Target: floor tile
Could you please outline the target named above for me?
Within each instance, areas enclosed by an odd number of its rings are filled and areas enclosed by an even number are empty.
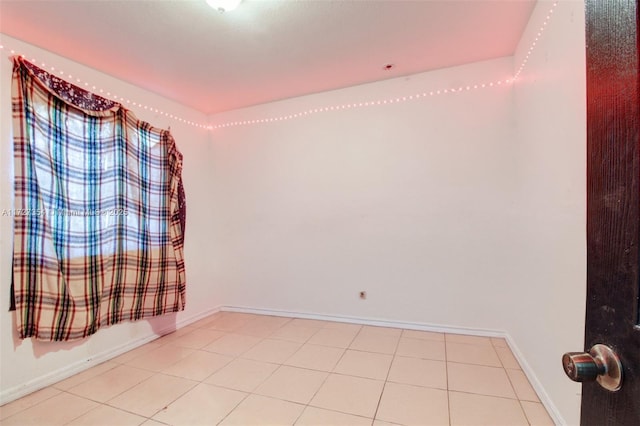
[[[96,408],[77,418],[68,424],[71,426],[112,426],[116,425],[121,426],[136,426],[147,420],[143,417],[104,405],[101,405]]]
[[[535,391],[528,380],[525,374],[521,370],[507,369],[506,371],[508,376],[515,391],[517,398],[521,400],[536,402],[540,402]]]
[[[288,324],[299,326],[311,327],[317,329],[325,327],[326,321],[310,319],[298,318],[294,318]]]
[[[377,335],[370,333],[363,334],[363,329],[355,338],[349,347],[351,349],[363,351],[382,353],[389,354],[394,354],[399,340],[399,336],[387,335],[382,333]]]
[[[296,325],[288,323],[275,331],[270,337],[272,339],[276,339],[290,341],[300,343],[305,343],[319,330],[315,327],[308,327]]]
[[[201,319],[193,323],[189,324],[191,326],[195,328],[205,328],[205,326],[209,324],[218,319],[222,318],[225,314],[224,312],[216,312]]]
[[[126,365],[155,372],[159,372],[183,359],[195,351],[192,349],[168,344],[157,348],[152,351],[137,357],[127,362]]]
[[[364,352],[351,350],[347,350],[342,357],[334,369],[334,372],[347,375],[362,377],[381,380],[386,380],[393,357],[392,355]]]
[[[63,390],[67,390],[105,372],[119,366],[120,364],[111,361],[107,361],[86,370],[54,384],[53,387]]]
[[[254,318],[254,322],[268,325],[272,325],[280,327],[284,326],[286,324],[291,323],[294,319],[290,317],[280,316],[261,315]]]
[[[153,343],[161,345],[171,343],[198,329],[193,326],[186,326],[179,329],[170,332],[165,334],[161,337],[153,341]]]
[[[479,425],[494,426],[523,426],[528,425],[526,418],[518,400],[513,400],[482,395],[454,392],[449,392],[449,400],[451,416],[451,426],[472,426]]]
[[[284,362],[287,365],[323,371],[332,371],[344,352],[344,349],[330,347],[307,344],[305,344],[295,353]]]
[[[531,425],[532,426],[555,426],[553,421],[542,404],[534,402],[525,401],[521,401],[521,405],[524,410],[526,416]]]
[[[401,384],[391,383],[386,383],[377,414],[376,419],[393,423],[408,425],[448,425],[449,421],[447,394],[446,390],[433,389]]]
[[[205,382],[223,387],[247,392],[251,392],[274,372],[279,365],[238,358],[234,360],[205,380]]]
[[[200,349],[216,340],[217,339],[224,336],[226,333],[218,330],[202,329],[197,329],[174,340],[172,344],[177,346],[195,349]]]
[[[2,420],[2,426],[40,426],[44,425],[51,426],[63,425],[71,421],[97,407],[99,404],[93,401],[63,392],[33,406],[7,418]]]
[[[303,345],[299,343],[273,339],[264,339],[246,352],[242,354],[242,358],[271,363],[281,364],[295,353]]]
[[[234,331],[237,333],[259,337],[270,337],[273,333],[292,320],[285,317],[263,316],[252,320]]]
[[[218,318],[216,318],[203,326],[202,328],[210,329],[228,332],[234,332],[254,319],[254,317],[250,317],[237,315],[230,315],[228,313]]]
[[[402,337],[399,342],[396,354],[401,356],[444,361],[446,359],[445,352],[445,343],[439,341],[422,339],[418,339]]]
[[[240,334],[258,337],[265,338],[269,337],[278,330],[281,326],[278,325],[266,324],[258,322],[256,323],[250,322],[239,328],[234,331],[235,333]]]
[[[156,374],[147,380],[139,384],[109,401],[108,405],[141,415],[146,417],[150,417],[195,386],[197,382],[163,374]]]
[[[105,402],[124,392],[151,377],[154,373],[149,371],[136,368],[125,365],[121,365],[105,372],[68,390],[69,392],[78,396],[85,397],[100,402]]]
[[[478,345],[484,345],[493,346],[489,337],[475,336],[466,335],[458,334],[452,334],[446,333],[445,338],[446,342],[459,343],[473,344]]]
[[[317,391],[327,378],[328,373],[317,371],[287,366],[282,366],[276,371],[257,388],[253,393],[289,401],[306,404],[310,401]]]
[[[208,351],[233,356],[238,356],[250,349],[262,340],[261,338],[237,334],[233,333],[234,334],[227,334],[201,349]]]
[[[396,423],[387,422],[379,420],[374,420],[372,426],[403,426]]]
[[[304,411],[295,424],[297,426],[370,426],[373,419],[323,409],[309,406],[304,409]]]
[[[553,425],[552,420],[542,405],[504,339],[360,325],[356,324],[229,312],[219,312],[154,341],[0,408],[0,420],[3,425],[57,424],[90,425],[112,424],[157,426],[166,424],[195,425],[234,424],[262,426],[266,424],[395,426],[412,424],[517,425]]]
[[[342,348],[347,348],[354,339],[358,332],[358,330],[325,328],[319,330],[309,339],[308,343],[325,346],[328,346]]]
[[[448,379],[448,385],[450,390],[502,397],[511,398],[515,399],[516,397],[506,373],[504,369],[492,367],[453,363],[447,363]]]
[[[388,381],[393,382],[433,388],[447,389],[447,367],[444,361],[427,360],[423,359],[396,356],[393,361],[388,377]]]
[[[309,405],[317,407],[366,417],[373,418],[383,388],[384,382],[375,380],[335,374],[331,374],[319,390]]]
[[[340,330],[347,331],[358,332],[362,329],[361,325],[357,324],[342,322],[327,321],[322,328],[329,329]]]
[[[402,333],[402,329],[396,328],[387,327],[369,326],[363,326],[359,334],[362,335],[383,335],[396,337],[400,337]]]
[[[490,339],[494,347],[499,348],[497,347],[504,348],[508,348],[508,345],[505,339],[503,338],[496,338],[492,337]]]
[[[159,339],[158,340],[151,342],[145,344],[120,355],[110,360],[113,362],[121,364],[128,362],[142,355],[149,353],[158,348],[162,346],[163,344],[158,343]]]
[[[140,426],[166,426],[166,424],[165,423],[161,423],[152,419],[150,419],[146,421]]]
[[[508,347],[505,348],[501,347],[496,347],[495,349],[504,368],[511,369],[521,369],[521,367],[517,360]]]
[[[402,337],[414,339],[429,340],[443,342],[445,341],[445,337],[444,333],[434,332],[415,330],[403,330]]]
[[[247,395],[245,393],[218,387],[206,384],[199,384],[161,410],[152,418],[158,421],[173,425],[215,425],[228,415]]]
[[[50,398],[61,393],[61,391],[52,387],[47,387],[4,405],[0,407],[0,420],[4,419]]]
[[[470,364],[490,366],[499,367],[503,367],[494,348],[492,345],[479,345],[462,343],[448,342],[446,344],[446,355],[447,361]]]
[[[223,317],[227,319],[244,320],[252,320],[258,318],[262,318],[266,317],[266,315],[247,313],[243,312],[225,311],[220,312],[222,313]]]
[[[226,365],[233,360],[233,357],[204,351],[196,351],[178,362],[163,370],[164,374],[181,377],[187,379],[198,381],[202,381],[218,370]]]
[[[222,425],[236,425],[240,426],[259,425],[293,425],[296,420],[304,409],[304,405],[294,403],[257,395],[250,395],[219,424]]]

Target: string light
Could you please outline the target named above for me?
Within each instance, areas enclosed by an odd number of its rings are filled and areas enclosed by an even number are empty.
[[[519,67],[513,78],[516,81],[524,69],[536,46],[538,42],[542,36],[547,26],[553,15],[555,9],[559,2],[555,1],[552,5],[532,42]]]
[[[386,99],[361,102],[354,104],[344,104],[318,108],[312,110],[306,111],[302,114],[294,114],[294,118],[301,115],[315,114],[338,109],[342,109],[354,107],[366,107],[374,105],[381,105],[411,101],[429,96],[431,97],[443,94],[458,93],[463,92],[463,86],[456,88],[448,88],[438,89],[428,92],[418,93],[411,95]],[[514,84],[524,69],[550,21],[558,2],[556,1],[552,5],[538,31],[517,71],[513,77],[501,80],[470,84],[465,87],[466,91],[470,91]],[[285,120],[293,116],[289,116],[277,117],[265,119],[259,119],[240,122],[228,122],[209,126],[212,130],[243,125],[269,122]]]
[[[484,83],[464,86],[456,88],[445,88],[428,92],[417,93],[400,97],[395,97],[384,99],[371,100],[357,103],[351,103],[331,105],[317,108],[297,113],[275,117],[242,121],[234,121],[211,125],[211,130],[225,128],[287,120],[309,115],[340,110],[373,106],[380,106],[407,102],[423,98],[446,94],[456,94],[465,91],[471,91],[512,84],[515,80],[507,78],[503,80],[492,81]]]
[[[466,91],[470,92],[500,86],[513,84],[521,74],[529,60],[551,19],[559,1],[555,1],[547,13],[517,71],[512,78],[501,80],[485,82],[479,82],[456,88],[442,88],[420,93],[392,97],[385,99],[380,99],[325,106],[304,111],[281,116],[241,121],[228,122],[217,124],[211,124],[197,123],[135,101],[114,95],[107,91],[105,96],[105,90],[79,78],[75,77],[75,83],[90,88],[95,92],[99,92],[101,96],[129,105],[143,109],[194,127],[209,130],[214,130],[223,128],[277,122],[330,111],[402,103],[445,94],[457,94]],[[39,67],[46,70],[46,64],[33,58],[29,61]],[[0,44],[0,51],[16,55],[16,51]],[[53,65],[48,68],[52,74],[57,74],[62,77],[66,73],[56,69]],[[65,80],[72,82],[74,77],[68,73]],[[26,57],[20,53],[20,57]]]
[[[88,88],[91,87],[92,92],[99,92],[101,96],[108,98],[116,102],[122,103],[126,100],[123,97],[119,97],[109,91],[106,91],[98,86],[92,85],[88,82],[76,77],[69,73],[64,80],[71,83]],[[30,62],[53,75],[65,76],[65,72],[61,70],[56,70],[55,66],[49,66],[44,62],[39,62],[33,57]],[[192,122],[188,122],[191,126],[206,129],[210,129],[209,124],[204,124]],[[11,56],[16,55],[16,51],[13,49],[8,49],[2,44],[0,44],[0,51],[8,51]],[[127,104],[139,105],[138,106],[147,110],[151,109],[153,111],[154,109],[126,99]],[[171,118],[184,123],[188,121],[176,116],[172,115]],[[155,112],[160,114],[169,115],[155,108]],[[26,56],[20,54],[19,56],[23,58]]]

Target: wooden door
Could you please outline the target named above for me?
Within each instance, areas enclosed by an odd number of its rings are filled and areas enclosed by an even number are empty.
[[[640,285],[639,274],[640,252],[640,156],[639,149],[640,121],[638,33],[638,3],[634,0],[586,0],[587,81],[587,306],[585,338],[585,351],[598,343],[608,345],[617,352],[623,367],[623,381],[621,389],[616,392],[606,391],[595,382],[583,383],[581,419],[582,425],[640,425]]]

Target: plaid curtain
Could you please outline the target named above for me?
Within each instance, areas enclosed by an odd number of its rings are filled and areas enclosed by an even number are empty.
[[[13,284],[17,328],[21,338],[34,337],[41,340],[69,340],[83,338],[94,333],[101,327],[127,320],[135,320],[183,310],[185,305],[185,273],[183,255],[184,215],[184,193],[181,180],[182,158],[170,133],[141,121],[119,104],[92,94],[61,80],[21,58],[14,59],[12,94],[14,129],[15,181]]]

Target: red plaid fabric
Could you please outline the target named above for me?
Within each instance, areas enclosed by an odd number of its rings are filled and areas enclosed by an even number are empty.
[[[152,127],[118,104],[92,94],[61,80],[21,58],[14,58],[12,94],[14,128],[15,186],[13,282],[17,329],[21,338],[34,337],[41,340],[69,340],[83,338],[94,333],[101,327],[127,320],[135,320],[182,310],[185,305],[185,272],[183,255],[184,203],[181,178],[182,156],[169,132]]]

